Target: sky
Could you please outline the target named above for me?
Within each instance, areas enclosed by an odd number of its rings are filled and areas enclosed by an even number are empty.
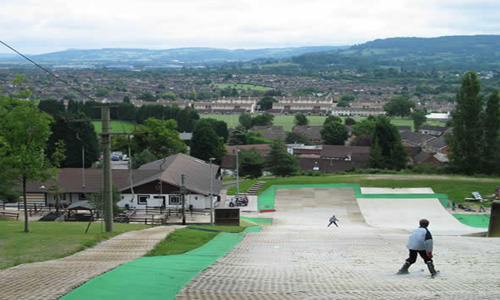
[[[163,49],[190,47],[205,47],[235,49],[278,48],[308,46],[341,46],[358,44],[380,38],[399,37],[434,37],[452,35],[500,34],[500,1],[494,0],[194,0],[0,0],[0,40],[24,54],[40,54],[72,49],[126,48]],[[7,48],[0,44],[0,53],[13,53]]]

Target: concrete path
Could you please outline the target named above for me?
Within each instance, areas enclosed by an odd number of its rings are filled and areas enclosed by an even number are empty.
[[[435,266],[442,273],[432,280],[428,271],[402,276],[393,275],[402,265],[408,254],[405,246],[409,232],[403,229],[370,227],[365,221],[351,189],[276,190],[276,213],[272,214],[275,219],[272,227],[264,227],[260,233],[251,233],[227,255],[196,277],[180,291],[176,299],[409,299],[500,299],[500,289],[498,283],[498,271],[500,267],[500,239],[456,236],[434,236]],[[326,227],[332,213],[340,219],[339,227]],[[424,269],[425,265],[420,258],[409,271]],[[430,231],[434,229],[431,218]],[[416,219],[414,228],[419,225]]]
[[[88,249],[62,259],[21,265],[0,271],[0,299],[57,299],[85,282],[118,266],[141,257],[150,250],[170,233],[181,226],[162,226],[139,231],[133,231],[122,234]]]

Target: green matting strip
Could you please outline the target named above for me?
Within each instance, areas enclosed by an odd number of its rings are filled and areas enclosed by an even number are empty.
[[[267,210],[271,210],[275,209],[275,199],[276,189],[321,188],[352,188],[354,191],[357,198],[380,199],[386,198],[389,199],[400,199],[437,198],[445,208],[451,207],[452,203],[446,194],[362,194],[359,184],[309,184],[299,185],[296,184],[292,185],[272,185],[258,196],[258,211]],[[489,217],[482,215],[453,215],[462,223],[471,227],[484,228],[488,228],[489,224]]]
[[[472,227],[481,228],[488,228],[489,226],[490,217],[491,216],[482,214],[484,215],[463,214],[453,214],[454,217],[458,219],[462,223]]]
[[[242,216],[240,216],[240,219],[243,219],[254,222],[254,223],[258,223],[267,224],[272,223],[273,219],[271,218],[254,218]]]
[[[216,261],[224,256],[243,239],[245,233],[221,233],[203,246],[180,255],[176,255],[149,257],[144,257],[125,264],[93,279],[59,299],[108,299],[174,299],[178,292],[197,275]],[[246,228],[245,232],[258,232],[261,226]]]

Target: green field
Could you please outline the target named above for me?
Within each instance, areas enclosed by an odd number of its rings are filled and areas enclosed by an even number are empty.
[[[264,91],[271,90],[272,88],[264,86],[253,85],[249,84],[215,84],[216,87],[222,89],[232,88],[246,90],[251,90]]]
[[[138,130],[134,127],[136,125],[130,122],[122,121],[111,121],[111,132],[114,133],[131,133],[135,131],[133,130]],[[91,121],[94,126],[95,130],[97,134],[101,134],[102,132],[102,122],[100,121]]]
[[[278,126],[282,125],[285,131],[290,131],[294,125],[295,116],[291,115],[283,116],[285,115],[279,115],[274,117],[273,125]],[[211,118],[226,122],[229,128],[233,128],[239,124],[239,115],[200,115],[201,118]],[[411,126],[413,130],[413,120],[405,118],[391,118],[391,123],[397,126]],[[307,118],[309,121],[309,125],[318,126],[323,124],[326,117],[324,116],[308,116]],[[443,126],[443,123],[432,122],[431,124],[429,121],[428,125],[439,126]],[[354,120],[359,121],[366,118],[362,117],[352,117]],[[345,120],[346,116],[341,118]]]
[[[111,121],[111,133],[132,133],[138,129],[134,123],[123,121]],[[273,125],[279,126],[282,125],[285,131],[290,131],[294,125],[295,115],[279,115],[274,117]],[[229,128],[233,128],[239,124],[239,115],[200,115],[201,118],[210,118],[226,122]],[[411,119],[395,118],[391,118],[391,123],[397,126],[411,126],[413,130],[413,122]],[[326,116],[308,116],[309,125],[318,126],[323,125]],[[97,134],[102,134],[102,121],[91,121]],[[435,126],[444,126],[444,124],[439,122],[428,122],[425,124]],[[354,120],[359,121],[365,118],[363,117],[352,117]],[[344,120],[346,117],[342,117]]]
[[[200,115],[201,118],[211,118],[226,122],[229,128],[233,128],[239,124],[239,115]],[[282,125],[285,131],[290,131],[294,125],[294,121],[295,117],[293,116],[274,116],[273,125],[278,126]],[[326,117],[322,116],[308,116],[309,125],[323,125],[324,121]],[[362,118],[357,118],[360,119]]]

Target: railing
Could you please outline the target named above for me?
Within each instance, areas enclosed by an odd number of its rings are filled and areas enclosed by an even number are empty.
[[[4,211],[0,211],[0,215],[2,215],[6,217],[11,217],[17,219],[15,220],[19,220],[19,213],[8,212]]]
[[[26,207],[28,210],[29,216],[32,216],[33,213],[35,213],[47,211],[51,211],[56,208],[49,206],[44,205],[46,204],[40,203],[27,203]],[[25,208],[24,203],[20,202],[17,202],[17,209],[20,210],[24,210]]]
[[[131,217],[126,219],[126,223],[142,223],[146,225],[153,225],[151,226],[158,225],[162,225],[166,223],[167,219],[165,218],[154,218],[154,216],[150,217]]]

